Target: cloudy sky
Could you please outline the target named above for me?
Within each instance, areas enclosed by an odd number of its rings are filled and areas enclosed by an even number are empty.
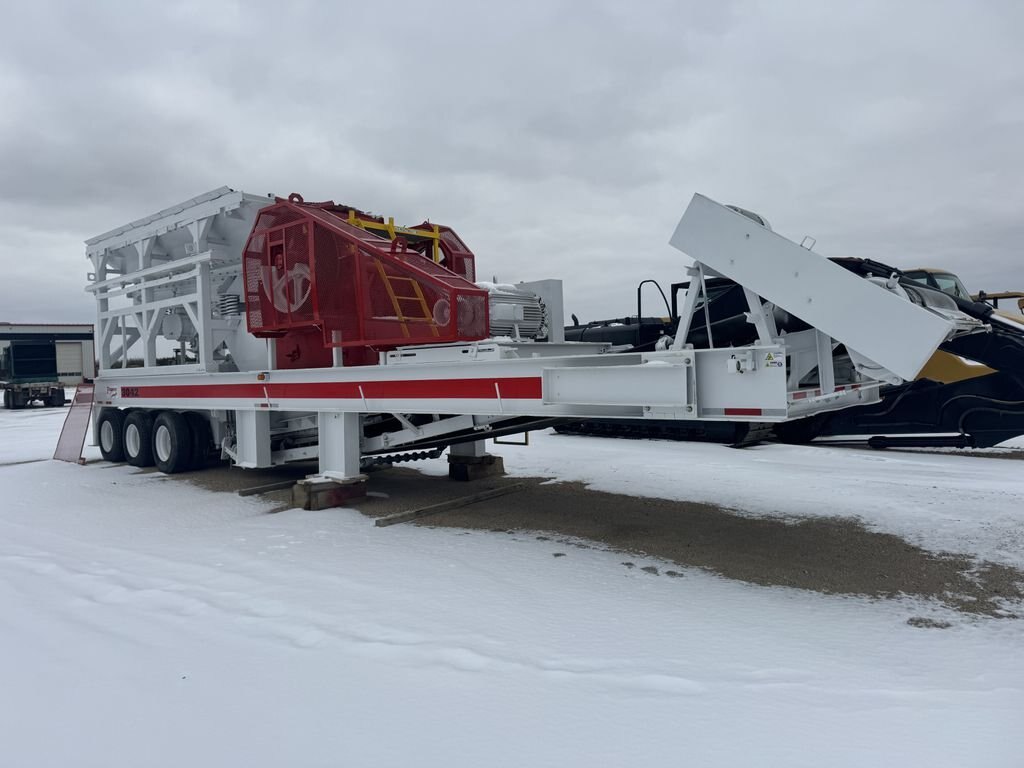
[[[1018,2],[727,2],[340,2],[32,2],[7,6],[0,42],[0,321],[93,321],[83,240],[220,185],[345,202],[413,224],[426,218],[453,226],[476,252],[479,276],[509,281],[559,277],[565,281],[567,311],[589,320],[635,312],[635,284],[641,279],[682,280],[685,259],[665,243],[694,191],[758,211],[795,241],[812,234],[822,255],[872,257],[901,266],[943,266],[958,272],[971,290],[1024,289],[1024,5]],[[653,295],[644,309],[657,313]]]

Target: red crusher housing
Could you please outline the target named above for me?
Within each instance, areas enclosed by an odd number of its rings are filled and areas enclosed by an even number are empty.
[[[310,334],[318,331],[324,348],[341,347],[350,352],[384,350],[404,345],[482,340],[489,335],[488,293],[471,282],[474,272],[473,255],[451,229],[427,224],[405,229],[334,202],[306,204],[295,193],[260,211],[242,254],[249,332],[259,337],[292,336],[310,341]],[[360,355],[367,363],[372,355]]]

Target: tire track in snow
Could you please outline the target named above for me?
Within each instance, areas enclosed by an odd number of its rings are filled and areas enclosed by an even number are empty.
[[[237,622],[250,638],[307,651],[339,644],[369,659],[416,668],[429,665],[464,673],[495,672],[517,675],[528,671],[555,679],[576,680],[584,678],[607,688],[659,695],[694,695],[704,693],[707,686],[688,677],[611,661],[550,658],[530,659],[473,648],[460,637],[443,639],[361,621],[346,620],[309,609],[296,610],[277,600],[255,597],[242,592],[147,577],[109,567],[93,568],[60,560],[45,552],[23,548],[17,553],[0,553],[0,567],[7,573],[16,568],[34,577],[44,577],[74,604],[131,612],[135,617],[179,624],[183,620],[204,619],[203,628],[238,635],[230,625]],[[98,632],[133,642],[133,634],[117,630],[116,622],[88,621],[78,612],[76,619]],[[499,647],[504,644],[485,638],[474,638]],[[210,625],[211,618],[227,622],[216,628]],[[55,612],[66,617],[58,605]]]

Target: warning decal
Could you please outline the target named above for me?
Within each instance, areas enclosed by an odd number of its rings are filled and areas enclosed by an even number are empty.
[[[769,352],[766,353],[764,362],[766,367],[771,368],[783,368],[785,365],[785,359],[784,355]]]

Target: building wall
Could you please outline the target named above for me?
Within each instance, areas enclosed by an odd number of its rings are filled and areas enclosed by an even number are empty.
[[[13,340],[53,341],[56,345],[58,370],[60,381],[67,386],[73,386],[82,382],[84,378],[92,379],[95,375],[95,360],[93,336],[93,326],[85,324],[26,324],[0,323],[0,344]]]

